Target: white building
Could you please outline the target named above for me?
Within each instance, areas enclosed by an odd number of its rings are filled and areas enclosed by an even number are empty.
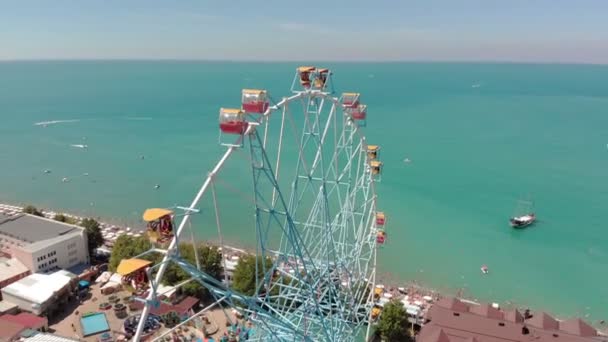
[[[66,302],[76,288],[78,280],[77,276],[67,271],[61,270],[51,274],[42,274],[38,273],[32,274],[1,289],[3,300],[18,305],[21,310],[31,312],[37,315],[46,315]]]
[[[80,264],[89,264],[89,258],[87,236],[84,228],[77,226],[27,214],[19,214],[11,216],[0,214],[0,252],[8,253],[25,265],[33,273],[38,272],[42,273],[60,269],[67,269]]]
[[[18,260],[13,258],[9,259],[4,257],[0,257],[0,289],[12,283],[29,275],[30,273],[29,269]],[[0,294],[0,301],[2,298]],[[0,315],[2,313],[0,309]]]

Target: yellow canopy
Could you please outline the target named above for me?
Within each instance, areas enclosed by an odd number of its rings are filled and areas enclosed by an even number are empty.
[[[151,208],[146,210],[143,214],[143,220],[147,222],[155,221],[156,220],[164,216],[173,214],[173,211],[167,209],[157,208]]]
[[[385,214],[382,212],[378,212],[376,215],[377,219],[378,218],[384,219],[385,218]]]
[[[234,114],[243,114],[243,111],[241,109],[235,108],[221,108],[220,111],[221,113]]]
[[[267,92],[265,90],[253,89],[243,89],[242,91],[243,93],[254,94],[259,94]]]
[[[377,161],[371,161],[370,165],[373,167],[379,167],[383,164],[381,162]]]
[[[374,293],[377,295],[381,295],[383,293],[383,289],[379,288],[375,288]]]
[[[377,145],[368,145],[368,148],[367,148],[369,152],[377,151],[379,148],[379,146]]]
[[[140,259],[122,259],[116,271],[119,275],[125,276],[148,266],[152,264],[152,262],[146,260]]]
[[[315,68],[314,66],[301,66],[296,70],[299,72],[310,72],[316,69]]]
[[[346,96],[358,96],[361,94],[357,93],[344,93],[341,95]]]

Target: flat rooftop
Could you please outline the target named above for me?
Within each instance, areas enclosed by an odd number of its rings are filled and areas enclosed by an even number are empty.
[[[32,243],[43,241],[62,236],[72,232],[78,232],[81,228],[76,226],[36,216],[26,214],[22,214],[10,216],[4,214],[0,214],[0,234],[8,236],[25,242]]]
[[[51,274],[42,274],[38,273],[32,274],[5,287],[1,290],[3,294],[8,294],[28,301],[32,303],[41,304],[51,298],[55,292],[59,291],[69,284],[75,276],[67,271],[61,270]]]
[[[23,273],[28,272],[28,268],[24,265],[17,259],[11,259],[0,257],[0,281],[11,278],[18,275]]]

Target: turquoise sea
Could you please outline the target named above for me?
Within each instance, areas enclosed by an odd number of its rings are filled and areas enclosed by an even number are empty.
[[[385,167],[382,182],[378,185],[379,203],[388,216],[388,242],[380,252],[380,270],[393,280],[417,280],[436,289],[454,291],[463,287],[468,295],[481,300],[508,301],[550,311],[561,317],[582,316],[593,322],[608,317],[608,236],[605,232],[608,215],[608,94],[606,66],[557,65],[412,63],[331,63],[337,91],[360,91],[369,108],[368,143],[379,143]],[[0,66],[0,202],[28,203],[136,224],[144,207],[153,206],[188,205],[203,179],[224,150],[217,144],[217,113],[220,106],[238,106],[241,87],[267,88],[276,99],[288,95],[296,63],[159,62],[4,62]],[[235,163],[221,175],[225,192],[218,192],[227,240],[247,247],[252,227],[244,224],[251,216],[251,196],[239,189],[244,179],[251,181],[251,172]],[[519,198],[532,196],[540,222],[527,230],[515,231],[507,224]],[[210,235],[215,228],[200,221],[199,234]],[[487,264],[491,274],[482,276],[480,265]],[[67,120],[45,126],[34,123]],[[69,146],[87,144],[87,150]],[[200,205],[205,209],[212,205],[208,201]]]

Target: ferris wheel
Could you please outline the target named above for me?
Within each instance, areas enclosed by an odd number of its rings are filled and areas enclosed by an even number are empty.
[[[353,341],[364,333],[369,335],[371,323],[376,317],[373,288],[375,284],[377,247],[385,243],[385,216],[376,206],[375,183],[380,180],[382,169],[378,146],[367,144],[362,128],[366,126],[367,110],[358,93],[344,93],[339,97],[334,97],[332,73],[329,69],[305,66],[297,68],[289,96],[275,102],[266,90],[242,89],[241,108],[221,108],[219,115],[219,143],[226,151],[206,177],[200,189],[188,207],[149,209],[144,213],[144,220],[149,222],[148,233],[155,245],[154,251],[164,253],[163,261],[153,267],[145,262],[126,271],[131,279],[148,288],[143,310],[138,319],[134,340],[139,342],[145,334],[150,313],[159,303],[159,285],[170,263],[174,263],[205,287],[218,300],[213,304],[236,310],[254,327],[245,334],[230,334],[230,341]],[[179,254],[178,243],[192,237],[190,219],[197,215],[208,215],[213,218],[222,244],[222,208],[217,201],[221,187],[218,182],[224,167],[238,155],[246,157],[248,168],[240,170],[243,178],[253,179],[252,191],[247,194],[251,202],[251,211],[237,214],[250,219],[251,229],[255,231],[256,254],[269,262],[258,263],[254,293],[248,295],[234,291],[225,280],[215,279],[193,264],[187,262]],[[204,197],[212,198],[212,212],[201,212],[197,207]]]

